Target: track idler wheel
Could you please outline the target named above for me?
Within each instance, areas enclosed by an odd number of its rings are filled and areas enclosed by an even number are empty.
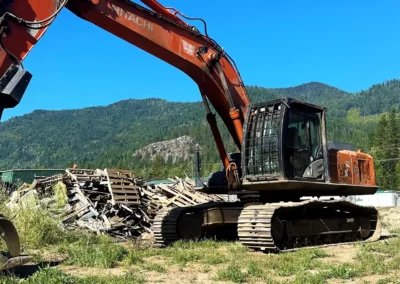
[[[8,254],[0,253],[0,270],[7,270],[15,267],[20,266],[32,260],[32,257],[30,256],[21,255],[20,241],[18,233],[15,227],[12,222],[5,218],[4,216],[0,215],[0,235],[5,242],[9,253]]]

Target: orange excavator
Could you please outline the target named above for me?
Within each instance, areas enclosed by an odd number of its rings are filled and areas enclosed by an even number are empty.
[[[197,83],[206,111],[206,116],[222,163],[222,171],[211,174],[201,191],[208,193],[236,193],[239,202],[204,203],[200,205],[161,210],[154,220],[153,229],[157,245],[166,246],[180,239],[208,237],[233,238],[252,249],[271,252],[307,247],[378,239],[380,235],[380,219],[376,208],[359,206],[341,199],[328,200],[319,198],[326,196],[345,196],[359,194],[374,194],[377,190],[374,166],[372,157],[355,149],[352,145],[327,141],[326,134],[326,108],[286,97],[255,104],[251,102],[235,62],[221,46],[208,35],[206,22],[202,19],[188,17],[173,8],[168,8],[153,0],[141,0],[148,8],[127,0],[0,0],[0,102],[1,110],[15,107],[21,100],[33,76],[21,64],[62,10],[66,8],[79,17],[103,29],[181,70]],[[214,109],[225,125],[238,149],[236,153],[227,153],[216,122]],[[8,245],[15,248],[19,241],[15,229],[8,223],[2,230]],[[186,21],[200,20],[204,25],[204,33]],[[14,248],[11,259],[19,260],[19,250]]]

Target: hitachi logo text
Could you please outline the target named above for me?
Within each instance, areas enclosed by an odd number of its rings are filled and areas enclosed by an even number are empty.
[[[133,22],[137,25],[152,32],[154,27],[154,24],[148,21],[129,12],[124,10],[123,9],[112,4],[111,3],[112,10],[120,17],[125,17],[125,19]]]

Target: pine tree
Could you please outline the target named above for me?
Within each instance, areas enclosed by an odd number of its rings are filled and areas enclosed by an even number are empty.
[[[386,177],[383,176],[384,170],[384,161],[386,158],[384,149],[387,145],[386,135],[387,131],[386,130],[388,126],[388,122],[385,113],[379,121],[373,140],[373,146],[371,149],[371,153],[375,161],[375,165],[377,182],[380,188],[387,188],[388,185]]]
[[[164,159],[160,155],[156,155],[153,160],[152,165],[152,178],[158,179],[162,179],[164,174],[163,168],[164,170],[165,163]]]
[[[371,149],[371,153],[374,158],[378,186],[382,189],[386,189],[395,190],[400,188],[400,150],[399,152],[400,144],[400,132],[399,115],[396,109],[392,108],[387,117],[384,113],[381,118],[376,129],[375,134],[371,140],[372,147]]]
[[[388,161],[383,161],[384,165],[384,171],[387,181],[388,185],[387,185],[390,189],[394,189],[397,185],[396,170],[396,166],[398,162],[397,158],[399,158],[399,128],[397,116],[397,112],[395,108],[392,108],[389,113],[387,130],[386,131],[386,136],[385,143],[386,143],[384,151],[385,153],[385,158]]]

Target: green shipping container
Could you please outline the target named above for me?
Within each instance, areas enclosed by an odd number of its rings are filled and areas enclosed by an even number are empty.
[[[4,182],[8,182],[17,184],[28,183],[32,183],[36,175],[37,176],[51,176],[65,173],[65,169],[15,169],[11,170],[1,171],[1,180]]]

